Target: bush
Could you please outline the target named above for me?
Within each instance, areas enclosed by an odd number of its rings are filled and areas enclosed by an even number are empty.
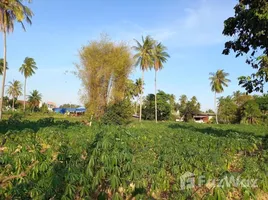
[[[125,125],[129,123],[130,122],[132,113],[131,104],[129,100],[124,100],[122,101],[108,106],[105,113],[101,119],[101,121],[103,124],[112,125],[110,124],[119,125]]]
[[[37,123],[43,125],[47,125],[54,124],[54,118],[52,117],[47,117],[49,118],[44,118],[37,120]]]
[[[175,120],[181,117],[180,116],[176,114],[171,114],[169,120],[173,121],[177,121]]]
[[[48,113],[49,112],[47,104],[43,103],[40,109],[41,112],[44,113]]]
[[[12,113],[12,114],[9,118],[8,120],[11,121],[21,121],[24,116],[22,113]]]

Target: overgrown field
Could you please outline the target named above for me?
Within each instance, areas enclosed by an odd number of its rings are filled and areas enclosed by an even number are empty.
[[[99,124],[94,124],[90,127],[77,123],[66,121],[55,121],[51,118],[32,122],[28,121],[24,122],[15,120],[3,122],[0,126],[0,183],[0,199],[202,199],[248,199],[252,198],[261,199],[268,199],[268,135],[267,127],[234,125],[208,125],[177,123],[158,123],[148,122],[131,124],[127,127],[103,126]],[[188,172],[192,172],[191,179],[184,179]],[[256,179],[255,184],[242,181]],[[200,176],[205,181],[199,184]],[[195,180],[193,187],[188,183]]]

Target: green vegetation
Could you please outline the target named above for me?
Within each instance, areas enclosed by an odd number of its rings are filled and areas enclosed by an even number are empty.
[[[25,31],[25,27],[23,23],[24,19],[27,23],[31,24],[31,18],[33,14],[31,10],[20,1],[22,0],[6,0],[0,2],[0,8],[1,6],[0,13],[0,31],[3,32],[4,40],[3,44],[4,48],[3,62],[2,79],[2,83],[0,101],[0,121],[2,118],[3,102],[5,90],[6,68],[7,70],[7,44],[6,40],[7,34],[13,32],[14,28],[14,22],[17,21],[21,24]],[[28,0],[29,4],[32,0]]]
[[[158,112],[157,105],[157,83],[156,85],[157,72],[163,68],[163,64],[168,61],[166,60],[170,57],[168,53],[166,52],[167,48],[161,43],[159,43],[149,36],[145,36],[145,40],[143,36],[142,39],[142,43],[138,42],[140,41],[135,40],[137,46],[133,46],[133,48],[136,52],[135,56],[134,54],[134,58],[136,61],[136,66],[140,66],[142,73],[141,85],[145,84],[144,83],[144,71],[148,70],[149,69],[154,68],[155,72],[155,92],[154,96],[155,100],[155,120],[157,123],[157,118],[159,114]],[[142,118],[142,110],[143,98],[142,100],[143,92],[143,88],[141,88],[140,103],[140,122]]]
[[[94,115],[94,119],[100,119],[103,115],[108,105],[114,103],[122,101],[125,97],[127,87],[128,78],[133,68],[133,62],[129,47],[123,43],[118,44],[109,40],[106,36],[102,36],[101,41],[92,41],[87,45],[82,48],[79,53],[80,55],[80,63],[77,67],[79,77],[82,81],[84,87],[85,95],[83,98],[83,101],[86,105],[87,111],[90,115]]]
[[[131,118],[133,111],[131,107],[131,103],[129,99],[122,100],[124,101],[113,103],[115,104],[110,104],[107,108],[104,115],[102,116],[101,121],[103,124],[114,125],[125,125],[131,122]]]
[[[264,85],[268,80],[268,48],[267,44],[268,40],[268,2],[265,0],[240,0],[237,4],[234,9],[235,13],[233,17],[228,18],[224,23],[224,28],[223,33],[225,36],[229,36],[233,37],[233,41],[229,41],[225,43],[225,48],[222,54],[228,55],[232,49],[236,53],[236,57],[242,56],[246,54],[247,58],[246,63],[251,65],[251,66],[258,71],[250,76],[243,76],[239,77],[239,84],[243,87],[250,93],[254,91],[264,92]]]
[[[156,105],[157,111],[157,119],[161,121],[164,120],[170,120],[172,115],[172,99],[172,95],[168,94],[167,94],[163,91],[158,91],[157,96],[158,96],[157,107]],[[155,118],[155,95],[153,94],[149,94],[145,97],[147,98],[144,100],[143,110],[142,115],[143,113],[143,119],[148,120],[154,120]]]
[[[152,53],[154,63],[155,77],[155,121],[157,122],[158,117],[157,100],[157,71],[161,70],[163,68],[163,64],[168,61],[166,59],[170,57],[168,53],[166,51],[167,48],[162,44],[160,43],[157,44],[155,44]]]
[[[142,98],[142,92],[144,88],[143,89],[144,84],[141,78],[137,79],[136,79],[134,88],[135,94],[134,92],[134,97],[136,97],[137,98],[135,104],[134,102],[135,106],[135,113],[137,116],[138,110],[138,103],[139,105],[138,101]]]
[[[140,66],[142,73],[141,85],[144,85],[144,72],[149,69],[153,66],[153,58],[152,56],[153,46],[155,42],[150,36],[146,36],[145,39],[142,36],[142,43],[141,43],[137,40],[135,40],[137,46],[133,46],[133,49],[137,52],[134,56],[134,58],[136,61],[136,66]],[[140,114],[139,119],[141,122],[142,116],[142,112],[143,94],[143,88],[141,88],[140,101]]]
[[[230,75],[227,73],[223,71],[225,70],[217,70],[217,72],[215,73],[210,73],[211,77],[209,77],[209,80],[211,80],[210,85],[211,85],[211,89],[214,93],[215,94],[214,99],[214,105],[216,117],[216,123],[218,124],[217,104],[217,100],[216,95],[218,93],[222,93],[224,90],[223,86],[228,87],[228,83],[231,81],[226,77]]]
[[[32,112],[33,111],[37,111],[39,109],[39,105],[41,101],[42,97],[42,94],[38,93],[40,92],[36,90],[33,90],[28,97],[28,100],[29,106]]]
[[[31,77],[34,73],[35,75],[35,71],[37,68],[36,63],[33,58],[26,57],[23,64],[22,65],[19,69],[19,71],[23,74],[25,79],[24,82],[24,106],[23,108],[25,113],[26,105],[26,86],[27,78]]]
[[[12,109],[14,112],[15,104],[15,99],[22,94],[21,89],[22,91],[22,86],[20,82],[16,80],[13,80],[13,82],[9,82],[8,88],[7,91],[7,96],[8,94],[11,98],[12,96]]]
[[[175,95],[161,90],[157,91],[157,72],[163,68],[169,57],[166,46],[149,36],[143,37],[141,42],[135,40],[134,56],[130,47],[124,42],[118,43],[111,40],[106,36],[102,36],[100,40],[93,40],[79,51],[80,62],[77,66],[77,75],[81,79],[84,90],[82,100],[87,109],[87,116],[74,117],[48,112],[48,107],[44,102],[40,108],[42,96],[38,90],[31,91],[26,104],[26,80],[33,75],[37,67],[33,58],[26,57],[19,70],[24,77],[24,98],[23,105],[17,98],[22,95],[22,86],[19,80],[10,82],[6,91],[8,97],[4,97],[6,72],[7,68],[6,41],[7,34],[13,32],[15,20],[21,23],[24,29],[23,20],[31,24],[32,11],[23,4],[24,0],[1,0],[0,5],[0,29],[4,37],[4,55],[0,62],[0,75],[2,75],[2,88],[0,104],[0,200],[5,199],[128,199],[268,199],[268,135],[267,131],[268,117],[268,94],[251,96],[238,91],[229,96],[217,98],[217,93],[222,93],[229,83],[228,74],[223,69],[209,75],[211,89],[215,94],[215,106],[216,124],[175,123],[168,121],[178,118],[186,122],[192,122],[194,115],[203,114],[196,95],[190,98],[182,94],[177,102]],[[250,93],[254,91],[263,92],[264,83],[268,81],[267,33],[268,27],[268,3],[264,0],[240,0],[235,9],[235,16],[226,20],[223,34],[227,36],[236,36],[235,40],[226,43],[223,53],[228,55],[232,49],[237,55],[250,54],[246,62],[258,71],[250,77],[239,77],[239,83]],[[155,69],[155,94],[148,94],[144,99],[144,72],[151,69]],[[197,183],[203,176],[203,182],[185,189],[184,176],[192,172],[192,179]],[[135,65],[141,68],[142,77],[134,81],[129,79]],[[237,179],[256,180],[255,185],[243,186]],[[138,123],[131,118],[133,114],[139,117],[139,122],[143,119],[148,122]],[[80,107],[73,104],[64,104],[60,107]],[[222,184],[216,180],[233,180]],[[161,121],[157,125],[149,120]],[[214,114],[211,109],[206,112]]]
[[[131,124],[127,127],[105,126],[96,124],[89,128],[77,122],[72,123],[68,121],[55,121],[51,118],[35,121],[20,121],[16,118],[1,122],[0,127],[1,134],[0,159],[0,196],[5,199],[13,198],[32,199],[109,199],[130,199],[134,197],[138,199],[182,199],[191,198],[218,199],[231,198],[244,199],[248,197],[257,198],[264,192],[268,192],[267,165],[268,160],[267,139],[267,128],[259,126],[225,125],[211,125],[163,123],[156,125],[152,123],[137,123]],[[203,174],[206,179],[221,178],[231,175],[247,179],[258,179],[258,188],[226,187],[221,188],[213,187],[208,183],[191,189],[181,190],[181,176],[186,172],[193,172],[197,177]]]
[[[253,96],[237,91],[232,96],[222,97],[219,98],[219,102],[218,106],[219,108],[218,112],[219,116],[219,122],[222,123],[237,123],[256,124],[260,124],[267,125],[268,107],[268,97],[267,95],[259,96]]]
[[[200,106],[201,106],[196,97],[194,95],[189,101],[186,95],[182,95],[179,100],[178,107],[180,114],[180,115],[186,123],[193,120],[193,116],[199,113],[200,113]]]
[[[1,58],[0,61],[0,75],[3,75],[4,61],[5,60]],[[8,70],[8,66],[6,63],[6,70]]]

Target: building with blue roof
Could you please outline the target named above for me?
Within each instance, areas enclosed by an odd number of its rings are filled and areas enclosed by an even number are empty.
[[[63,114],[67,114],[65,113],[70,114],[84,114],[86,112],[86,108],[82,107],[78,107],[80,108],[53,108],[53,112]]]

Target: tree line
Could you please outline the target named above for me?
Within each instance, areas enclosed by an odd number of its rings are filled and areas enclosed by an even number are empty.
[[[108,121],[109,116],[115,119],[124,118],[134,113],[139,117],[139,121],[143,120],[173,120],[177,117],[181,118],[185,121],[192,121],[195,115],[202,113],[200,104],[195,96],[189,99],[186,95],[182,95],[177,103],[174,94],[167,94],[163,91],[157,91],[156,82],[156,76],[158,71],[163,68],[163,64],[168,60],[169,56],[164,45],[156,41],[149,36],[142,37],[142,42],[135,40],[137,46],[131,47],[135,52],[133,57],[129,47],[123,43],[112,42],[107,36],[103,37],[99,40],[92,41],[80,50],[80,64],[77,64],[78,74],[82,81],[85,91],[83,98],[87,106],[89,114],[100,120],[104,117]],[[214,105],[215,123],[244,123],[246,116],[242,114],[234,120],[223,120],[224,116],[224,107],[222,103],[225,97],[217,98],[217,94],[221,94],[231,81],[228,77],[229,73],[225,72],[222,68],[213,73],[209,73],[209,77],[211,89],[214,94]],[[149,94],[143,98],[144,82],[144,72],[151,69],[155,69],[155,90],[154,94]],[[139,66],[142,71],[142,77],[133,81],[128,78],[134,66]],[[250,123],[258,122],[251,117]]]
[[[7,61],[7,34],[12,33],[14,30],[14,26],[16,21],[22,25],[23,30],[26,30],[24,24],[25,20],[27,24],[32,24],[31,17],[32,19],[33,13],[29,7],[23,4],[21,0],[7,0],[5,1],[0,1],[0,30],[3,34],[3,50],[4,48],[3,60],[1,61],[2,67],[1,71],[2,75],[2,83],[0,101],[0,121],[2,118],[3,104],[6,82],[5,84],[6,79]],[[18,90],[22,87],[21,86],[20,82],[16,81],[12,81],[14,82],[10,82],[8,93],[13,99],[13,103],[15,98],[16,98],[20,95],[20,91]],[[25,102],[26,94],[25,96],[26,88],[26,80],[30,71],[26,68],[25,67],[27,66],[21,66],[20,71],[24,74],[25,78],[24,93],[24,111],[25,109]],[[29,3],[32,1],[30,0],[26,1]],[[13,104],[13,110],[14,108],[14,102]],[[23,64],[27,64],[26,62]]]
[[[26,102],[27,102],[29,109],[33,111],[38,109],[40,103],[42,99],[42,96],[40,92],[36,90],[31,91],[29,95],[27,95],[27,79],[35,74],[35,70],[37,70],[36,62],[35,62],[33,58],[27,57],[26,57],[23,63],[19,69],[19,71],[24,77],[24,89],[22,89],[22,84],[20,81],[16,80],[11,81],[6,85],[4,86],[8,89],[6,89],[6,96],[3,97],[3,107],[4,105],[6,110],[10,106],[14,112],[15,108],[19,108],[20,107],[19,103],[15,104],[19,96],[23,95],[24,99],[22,103],[23,105],[23,110],[25,113],[26,109]],[[0,75],[4,76],[3,75],[2,73],[3,71],[4,65],[3,67],[4,59],[0,59]],[[11,98],[12,103],[11,104],[9,98]]]
[[[134,98],[139,101],[139,119],[141,122],[142,116],[142,109],[144,98],[143,99],[144,81],[144,73],[146,70],[153,69],[155,70],[155,93],[154,100],[155,120],[157,123],[157,116],[159,115],[157,107],[157,95],[156,78],[157,72],[163,68],[163,65],[169,57],[168,53],[166,52],[166,48],[162,43],[158,42],[149,36],[142,37],[142,42],[135,40],[136,46],[129,48],[126,44],[113,42],[106,36],[102,36],[100,41],[92,41],[87,45],[82,47],[79,52],[80,58],[80,64],[77,64],[78,75],[83,84],[85,93],[82,98],[87,106],[88,112],[97,119],[99,119],[105,114],[105,110],[112,104],[118,103],[122,101],[130,101]],[[135,81],[129,80],[129,76],[135,66],[140,66],[143,76]],[[138,103],[136,100],[135,113],[137,114]],[[132,48],[136,53],[133,57],[131,50]]]
[[[225,97],[220,97],[219,100],[218,105],[219,119],[220,123],[233,123],[256,124],[267,124],[268,122],[268,96],[267,94],[261,95],[263,96],[255,95],[249,95],[245,93],[239,92],[241,91],[237,91],[230,95],[229,95]]]
[[[89,113],[99,119],[104,115],[107,109],[112,107],[111,105],[124,101],[132,101],[134,97],[140,101],[139,105],[136,101],[136,108],[139,106],[139,120],[141,121],[143,114],[143,109],[146,105],[146,101],[151,101],[154,96],[154,117],[156,123],[160,115],[157,100],[157,72],[162,69],[169,56],[167,49],[162,43],[158,42],[149,36],[142,37],[142,41],[135,40],[136,46],[129,48],[125,43],[115,43],[104,38],[100,41],[93,41],[89,44],[81,48],[79,53],[80,57],[80,64],[77,64],[78,74],[83,83],[85,93],[82,98],[86,104]],[[225,43],[225,47],[222,53],[227,55],[233,50],[237,56],[249,55],[245,61],[258,71],[250,76],[243,76],[239,77],[239,84],[246,89],[247,93],[255,91],[264,92],[264,85],[268,80],[268,60],[267,56],[268,48],[267,44],[268,28],[267,16],[268,10],[268,2],[263,0],[254,0],[244,1],[240,0],[235,7],[235,15],[225,20],[223,34],[234,39]],[[18,0],[0,1],[0,29],[3,34],[4,42],[3,41],[4,54],[1,62],[3,66],[1,70],[2,76],[2,88],[0,104],[0,120],[2,117],[2,112],[5,90],[5,83],[7,67],[7,45],[6,36],[14,31],[14,26],[15,22],[19,22],[25,31],[24,22],[31,24],[31,20],[33,13],[28,6],[24,5],[23,2],[31,3],[31,0],[26,1]],[[218,123],[218,111],[219,111],[216,94],[223,92],[224,87],[228,86],[229,79],[227,78],[228,74],[222,70],[218,70],[215,74],[210,74],[211,88],[215,95],[214,99],[215,103],[214,111],[216,115],[216,123]],[[155,90],[154,95],[149,98],[143,98],[144,76],[144,72],[150,69],[155,69]],[[134,66],[140,66],[142,73],[142,77],[134,83],[137,87],[134,93],[130,94],[129,88],[130,86],[128,77]],[[27,79],[33,72],[28,71],[30,75],[25,75],[25,69],[22,69],[25,79],[24,88],[24,109],[25,111],[26,89],[26,83]],[[11,87],[8,91],[13,100],[20,94],[18,91],[13,92]],[[21,84],[14,80],[11,85],[15,88],[20,88]],[[135,51],[134,57],[132,54],[131,49]]]

